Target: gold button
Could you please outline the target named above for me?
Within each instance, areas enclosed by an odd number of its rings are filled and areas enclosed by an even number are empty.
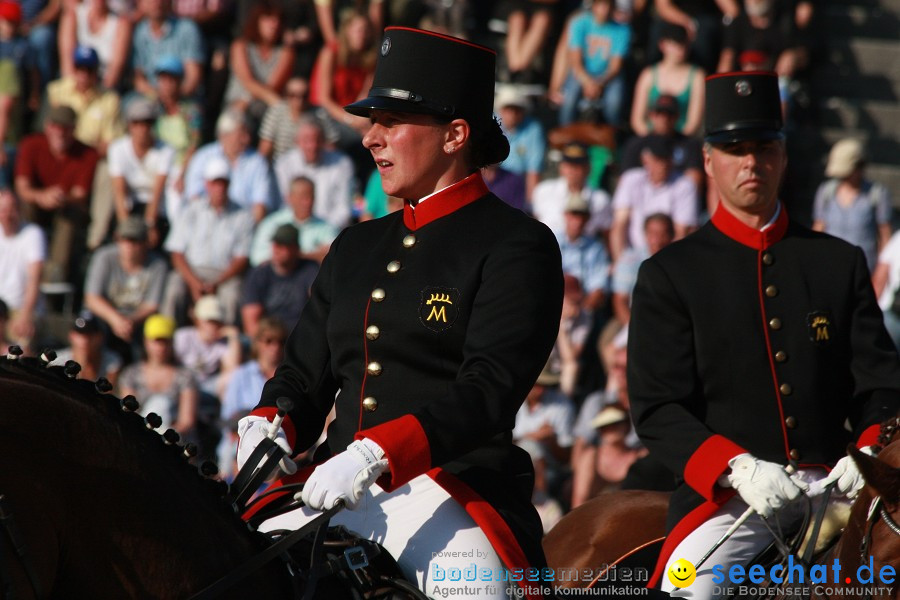
[[[798,450],[796,449],[791,449],[789,453],[790,458],[793,460],[799,460],[800,458],[800,454]]]
[[[384,300],[386,294],[383,288],[377,288],[372,291],[371,296],[372,300],[376,302],[380,302]]]
[[[363,399],[362,404],[364,409],[369,412],[373,412],[377,409],[378,405],[377,400],[373,397],[370,396]]]
[[[769,298],[774,297],[778,294],[778,290],[776,286],[772,285],[770,285],[765,288],[765,293]]]
[[[774,318],[769,321],[769,325],[773,330],[777,330],[781,329],[782,325],[782,321],[778,318]]]
[[[790,384],[784,383],[779,386],[779,388],[780,392],[784,395],[788,395],[792,394],[792,387]]]
[[[409,234],[403,238],[402,243],[405,248],[411,248],[415,245],[417,241],[415,235]]]
[[[787,353],[784,351],[779,351],[775,353],[775,360],[778,362],[782,363],[787,361],[788,357]]]
[[[380,375],[382,371],[382,366],[377,362],[372,361],[367,366],[367,372],[369,375],[376,376]]]
[[[365,334],[368,340],[377,340],[380,334],[380,330],[376,325],[371,325],[366,328]]]
[[[793,429],[797,427],[797,423],[796,419],[792,416],[788,416],[785,420],[785,424],[789,429]]]
[[[773,264],[774,262],[774,257],[773,255],[769,253],[765,253],[762,257],[762,262],[766,265],[768,266]]]
[[[397,272],[400,270],[401,266],[399,261],[392,261],[388,263],[387,268],[388,273],[392,274]]]

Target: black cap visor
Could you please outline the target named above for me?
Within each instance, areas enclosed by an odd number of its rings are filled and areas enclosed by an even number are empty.
[[[705,142],[713,145],[722,144],[727,144],[751,140],[758,141],[781,140],[785,138],[784,134],[779,130],[766,128],[736,128],[707,134],[704,139]]]
[[[435,115],[449,120],[453,118],[455,111],[453,106],[438,103],[424,99],[410,92],[385,88],[372,88],[367,98],[345,106],[344,110],[351,114],[364,117],[370,116],[372,110],[380,110]]]

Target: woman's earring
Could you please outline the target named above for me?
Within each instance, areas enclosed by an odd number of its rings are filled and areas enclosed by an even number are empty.
[[[444,152],[449,155],[451,155],[455,152],[455,148],[454,148],[451,146],[445,146],[444,148]]]

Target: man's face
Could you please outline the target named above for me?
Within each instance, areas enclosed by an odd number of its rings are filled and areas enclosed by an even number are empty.
[[[511,105],[500,107],[499,114],[502,123],[507,130],[514,130],[524,119],[525,111],[522,107]]]
[[[647,173],[649,180],[655,185],[661,185],[666,181],[669,175],[671,167],[671,160],[667,158],[655,156],[652,152],[646,150],[641,153],[642,164]]]
[[[645,226],[645,237],[649,254],[654,254],[669,244],[673,241],[673,233],[669,224],[659,219],[652,219],[647,222]]]
[[[323,142],[321,130],[309,124],[304,124],[299,127],[297,134],[297,146],[304,158],[309,163],[317,163],[322,149]]]
[[[570,240],[575,240],[581,237],[584,232],[586,225],[588,221],[589,215],[585,213],[579,212],[566,211],[564,214],[565,229],[566,235]]]
[[[300,255],[300,248],[295,244],[284,244],[272,242],[272,262],[274,266],[283,269],[290,269],[298,262]]]
[[[207,180],[206,184],[207,192],[210,204],[214,207],[219,208],[223,206],[227,203],[228,195],[228,191],[229,179],[216,179],[214,180]]]
[[[81,67],[76,67],[73,75],[76,87],[76,89],[82,92],[92,89],[96,84],[98,80],[97,70]]]
[[[74,141],[74,129],[75,128],[51,122],[48,122],[45,127],[45,134],[52,150],[57,153],[65,153],[72,145]]]
[[[586,182],[589,170],[587,163],[579,163],[562,161],[559,166],[559,171],[561,175],[572,189],[579,189],[583,188]]]
[[[670,136],[675,130],[676,116],[668,111],[650,111],[649,118],[652,132],[664,136]]]
[[[235,157],[239,155],[248,147],[250,139],[247,130],[242,126],[238,126],[229,131],[225,131],[218,133],[217,138],[221,145],[226,155],[231,157]]]
[[[292,209],[296,218],[302,221],[308,219],[312,214],[314,199],[314,190],[312,185],[306,181],[296,181],[291,185],[287,202]]]
[[[0,193],[0,228],[9,231],[13,231],[18,227],[19,219],[19,214],[17,200],[9,190]]]
[[[707,175],[712,178],[721,200],[731,211],[757,216],[768,216],[777,201],[777,196],[787,160],[784,144],[779,140],[749,140],[728,144],[720,144],[704,147],[704,164]]]

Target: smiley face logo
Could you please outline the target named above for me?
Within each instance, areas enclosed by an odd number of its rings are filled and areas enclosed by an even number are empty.
[[[690,586],[694,581],[696,577],[696,570],[692,563],[684,559],[679,559],[671,564],[667,572],[668,580],[677,588],[684,588]]]

